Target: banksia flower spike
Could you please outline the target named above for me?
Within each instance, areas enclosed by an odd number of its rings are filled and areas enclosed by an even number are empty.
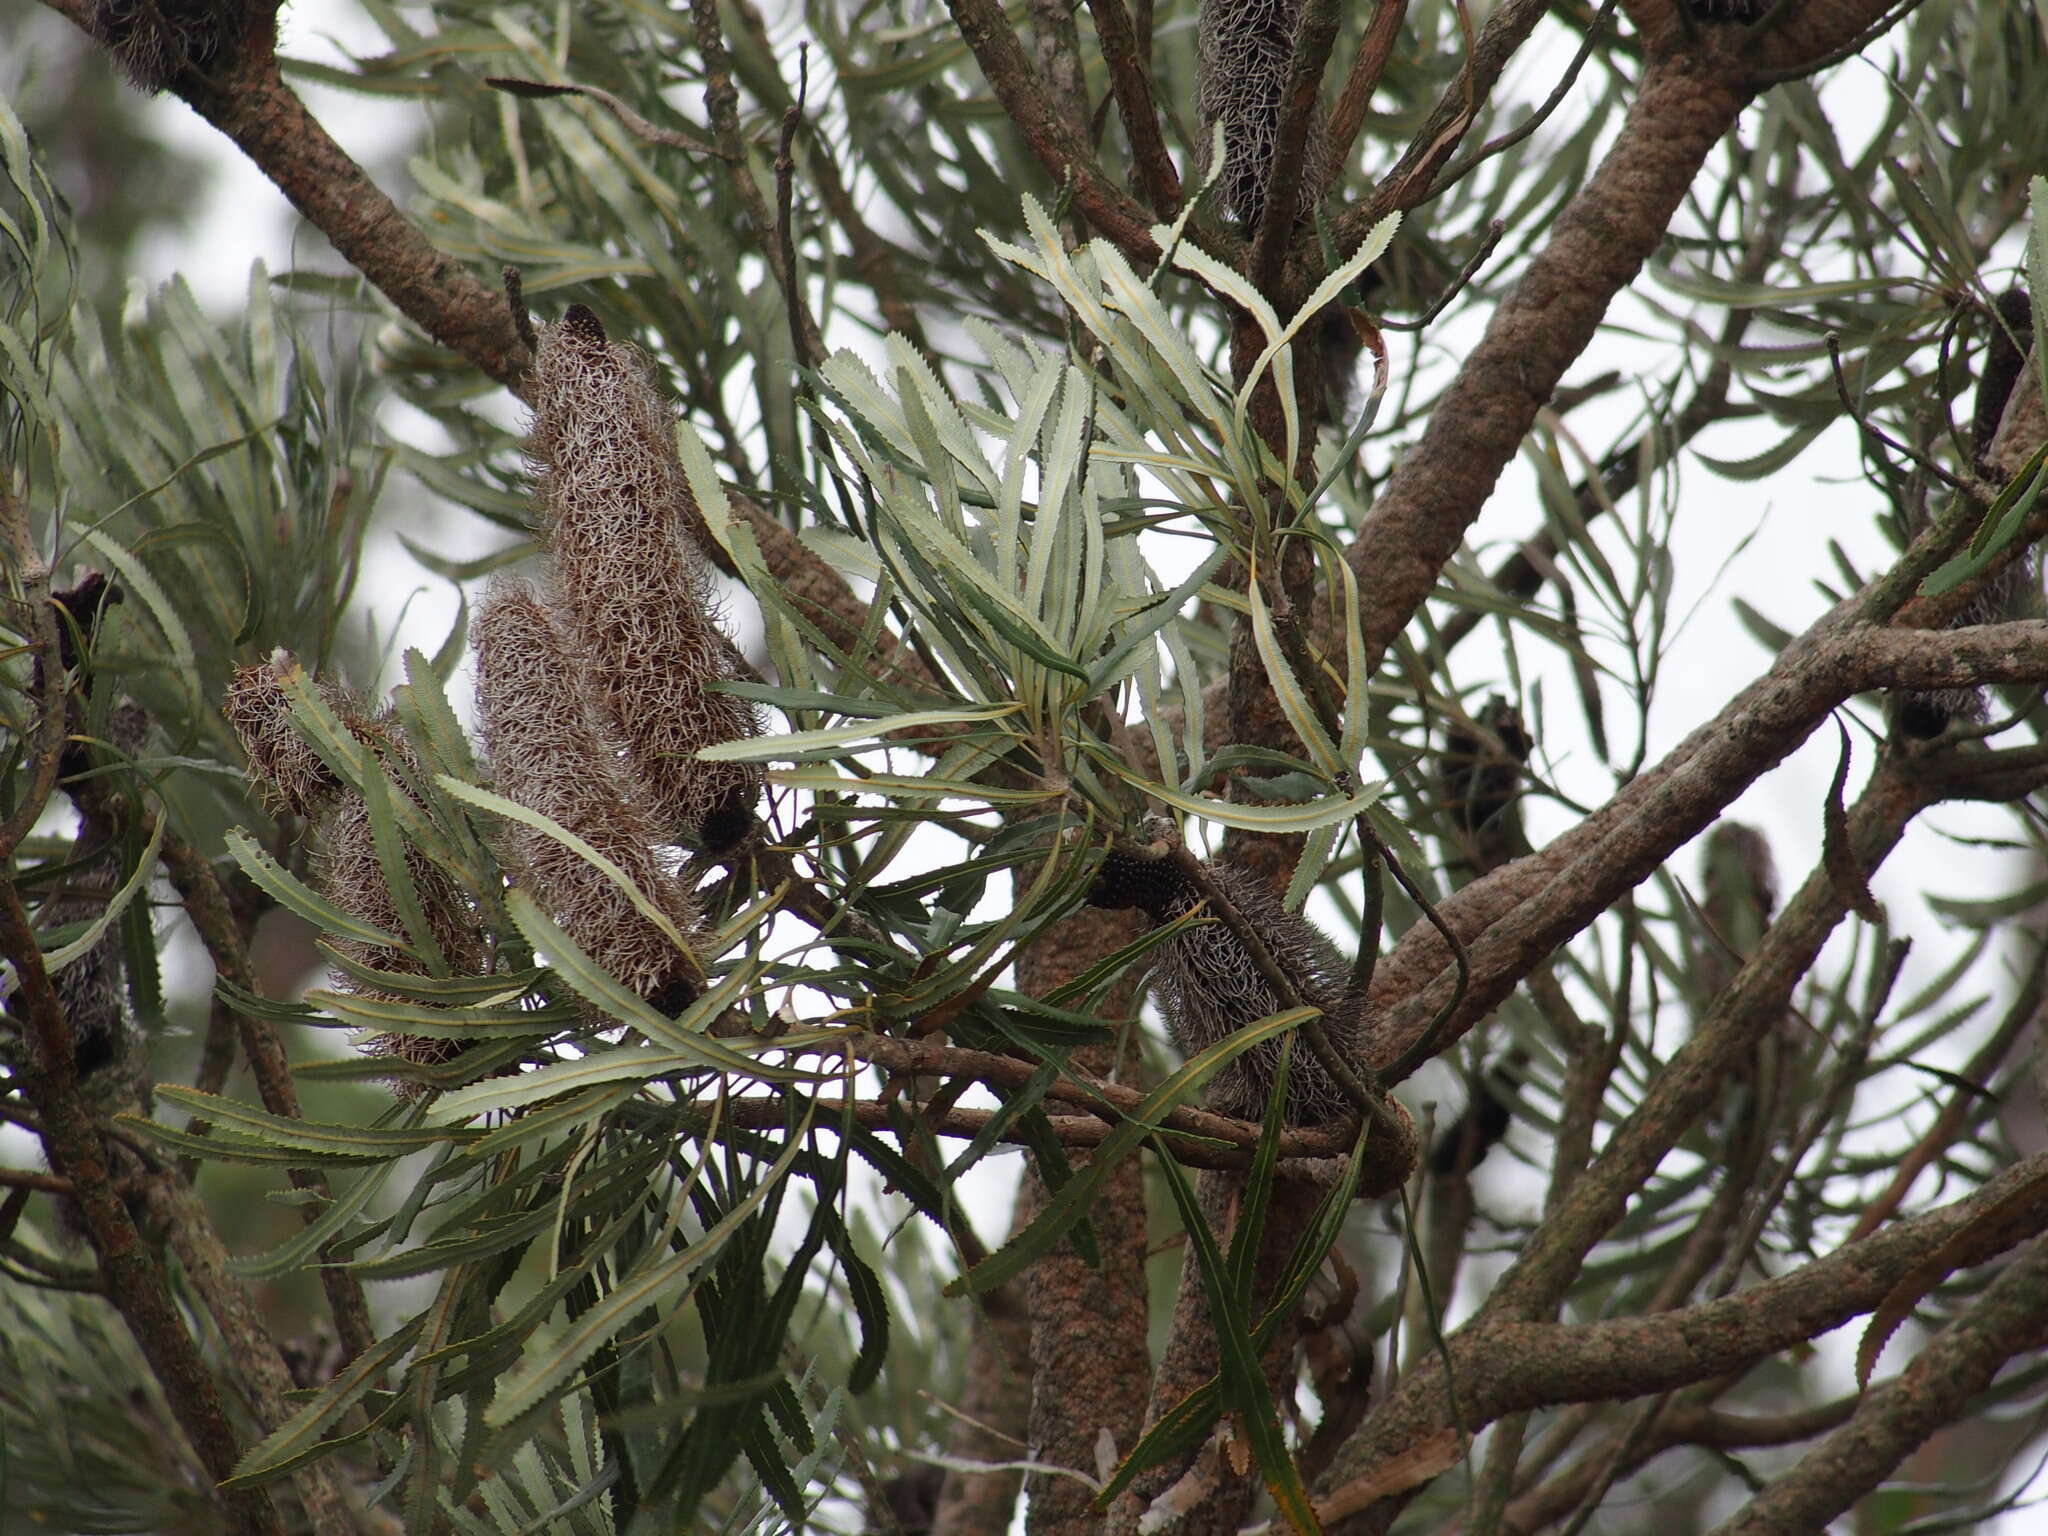
[[[1479,713],[1472,728],[1455,723],[1447,731],[1439,766],[1439,779],[1448,815],[1477,873],[1484,873],[1523,852],[1523,833],[1516,807],[1533,744],[1518,710],[1502,696],[1493,695]]]
[[[1701,945],[1697,967],[1704,999],[1710,1001],[1728,986],[1740,964],[1757,948],[1777,909],[1778,893],[1774,861],[1767,841],[1757,829],[1732,819],[1718,821],[1706,840],[1702,856],[1701,909],[1711,929]]]
[[[74,1066],[80,1075],[90,1074],[119,1060],[131,1035],[119,932],[111,928],[94,945],[53,976],[52,981],[72,1030]],[[117,826],[101,810],[84,808],[73,847],[73,867],[64,875],[63,890],[43,905],[38,919],[52,926],[98,919],[128,873]]]
[[[760,722],[752,706],[712,688],[733,675],[731,644],[717,625],[713,587],[693,529],[702,523],[676,453],[673,421],[635,348],[609,342],[595,314],[579,304],[541,333],[533,374],[534,413],[528,447],[540,520],[552,553],[568,625],[588,662],[601,713],[624,743],[665,842],[686,831],[707,847],[722,850],[745,833],[761,785],[760,772],[753,765],[699,762],[703,747],[759,734]]]
[[[292,722],[292,706],[282,682],[299,664],[290,652],[280,648],[265,662],[236,669],[222,703],[223,714],[249,756],[249,777],[267,792],[277,806],[303,817],[314,818],[343,791],[341,782]],[[318,684],[321,697],[344,725],[360,737],[364,734],[361,705],[331,684]]]
[[[249,39],[257,25],[272,26],[276,5],[265,6],[250,0],[97,0],[90,10],[87,24],[93,36],[104,46],[134,86],[152,95],[163,90],[187,69],[205,69]]]
[[[368,806],[359,792],[343,783],[292,726],[290,698],[281,683],[297,662],[282,650],[262,665],[238,669],[222,707],[250,754],[252,776],[266,785],[280,805],[321,822],[317,873],[323,895],[352,916],[397,938],[408,933],[376,846]],[[472,907],[454,878],[411,846],[405,849],[406,874],[429,932],[449,968],[460,976],[488,972],[489,950]],[[360,704],[341,689],[322,682],[320,695],[348,730],[382,757],[395,757],[416,775],[419,765],[394,718],[365,719]],[[421,1066],[440,1065],[467,1049],[466,1042],[451,1038],[390,1034],[371,1037],[362,1048]],[[399,976],[425,976],[430,970],[419,958],[398,948],[335,935],[335,950],[357,965]],[[414,1003],[396,992],[384,992],[344,972],[334,974],[332,986],[358,996]]]
[[[1151,990],[1176,1045],[1190,1057],[1283,1007],[1252,955],[1224,921],[1210,914],[1156,949]],[[1349,1060],[1357,1058],[1361,1023],[1357,1010],[1346,1003],[1347,966],[1331,941],[1301,914],[1291,911],[1250,872],[1213,861],[1202,866],[1207,878],[1258,936],[1304,1003],[1324,1009],[1322,1028],[1330,1044]],[[1181,919],[1204,905],[1201,890],[1181,866],[1171,825],[1148,824],[1156,850],[1162,840],[1174,839],[1162,852],[1109,852],[1085,898],[1092,906],[1142,909],[1157,925]],[[1218,1112],[1252,1120],[1264,1116],[1282,1044],[1277,1039],[1238,1056],[1210,1081],[1207,1100]],[[1356,1112],[1351,1100],[1303,1040],[1297,1038],[1291,1053],[1285,1119],[1293,1125],[1321,1124]]]
[[[1203,0],[1199,13],[1197,103],[1205,155],[1216,124],[1224,130],[1224,164],[1216,192],[1225,208],[1248,227],[1260,222],[1276,150],[1293,51],[1302,20],[1302,0]],[[1296,215],[1312,207],[1321,194],[1327,175],[1327,150],[1320,115],[1311,126]]]
[[[474,626],[479,721],[498,793],[555,821],[613,861],[687,940],[700,916],[689,892],[665,869],[652,850],[660,840],[644,795],[628,776],[616,739],[596,710],[591,661],[565,630],[552,606],[525,581],[495,579],[479,608]],[[694,996],[700,968],[695,956],[680,950],[604,873],[550,837],[512,822],[505,830],[506,862],[575,943],[628,988],[672,1013]]]

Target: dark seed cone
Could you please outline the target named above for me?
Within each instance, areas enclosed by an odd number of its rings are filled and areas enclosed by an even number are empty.
[[[188,69],[204,70],[248,39],[266,11],[274,17],[275,9],[245,0],[96,0],[89,13],[89,29],[136,88],[152,94],[164,90]]]
[[[1263,213],[1268,182],[1275,157],[1291,60],[1302,17],[1301,0],[1204,0],[1199,13],[1197,107],[1201,130],[1201,153],[1206,158],[1215,124],[1223,125],[1225,161],[1215,192],[1226,210],[1247,226],[1256,225]],[[1320,197],[1328,176],[1327,149],[1320,113],[1310,129],[1296,215],[1304,214]]]
[[[660,839],[644,796],[626,772],[620,748],[598,712],[590,659],[575,644],[542,594],[522,581],[494,580],[478,610],[474,630],[479,721],[498,792],[554,820],[617,864],[687,939],[700,925],[696,903],[652,851]],[[524,826],[507,823],[503,835],[505,861],[573,940],[626,987],[673,1010],[694,997],[700,969],[694,956],[679,950],[605,875],[561,844]]]
[[[610,342],[593,312],[574,305],[560,323],[541,331],[533,374],[534,410],[527,452],[536,478],[536,504],[553,554],[565,616],[592,669],[600,710],[627,748],[665,842],[684,832],[707,846],[743,835],[762,784],[758,767],[698,761],[701,748],[758,735],[761,721],[751,704],[712,689],[734,675],[731,644],[719,628],[711,577],[690,529],[702,523],[676,453],[673,421],[635,348]]]
[[[2033,318],[2031,302],[2026,289],[2015,287],[1998,297],[1978,387],[1972,425],[1972,453],[1980,472],[1986,472],[1985,462],[2031,348]]]
[[[1973,418],[1972,450],[1978,472],[1996,484],[2001,480],[1986,459],[2026,360],[2032,335],[2032,310],[2027,292],[2014,288],[2000,297],[1981,373]],[[1954,722],[1981,723],[1987,718],[1985,694],[1981,687],[1904,692],[1896,696],[1893,715],[1896,732],[1905,739],[1924,741],[1940,737]],[[1976,597],[1955,615],[1949,629],[2007,621],[2021,615],[2027,595],[2037,589],[2035,557],[2030,550],[2005,564],[1983,582]]]
[[[1759,20],[1772,0],[1686,0],[1687,7],[1695,19],[1706,22],[1748,24]]]
[[[1523,836],[1516,804],[1525,775],[1523,771],[1533,745],[1518,711],[1504,698],[1494,694],[1476,717],[1477,731],[1454,725],[1447,732],[1438,775],[1449,818],[1480,873],[1496,867],[1522,852]]]
[[[1468,1178],[1503,1139],[1512,1123],[1512,1110],[1516,1091],[1525,1079],[1528,1057],[1519,1050],[1510,1052],[1478,1081],[1476,1094],[1462,1113],[1440,1134],[1430,1154],[1431,1172],[1441,1178]]]
[[[1280,1010],[1282,1005],[1250,953],[1219,917],[1191,926],[1153,952],[1152,992],[1177,1047],[1191,1057],[1245,1027]],[[1210,880],[1260,938],[1305,1003],[1325,1009],[1321,1025],[1331,1045],[1349,1061],[1358,1057],[1362,1021],[1343,1001],[1348,969],[1332,942],[1307,919],[1291,911],[1254,876],[1233,866],[1211,863],[1204,866]],[[1199,891],[1166,854],[1154,857],[1111,851],[1084,899],[1096,907],[1142,909],[1157,925],[1184,916],[1203,902]],[[1285,1118],[1292,1125],[1320,1124],[1355,1113],[1352,1102],[1297,1031],[1291,1055]],[[1207,1101],[1218,1112],[1247,1119],[1263,1118],[1282,1046],[1276,1039],[1237,1057],[1209,1082]]]

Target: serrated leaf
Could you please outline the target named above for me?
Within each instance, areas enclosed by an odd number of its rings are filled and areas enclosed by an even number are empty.
[[[276,862],[244,829],[236,828],[225,834],[224,843],[236,862],[257,886],[287,909],[329,933],[372,946],[401,951],[406,947],[400,939],[364,922],[324,899]]]

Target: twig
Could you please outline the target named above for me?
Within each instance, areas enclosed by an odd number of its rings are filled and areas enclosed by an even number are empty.
[[[1383,849],[1388,867],[1406,894],[1450,949],[1454,975],[1451,993],[1428,1026],[1407,1050],[1395,1059],[1385,1075],[1387,1080],[1399,1082],[1444,1048],[1440,1039],[1464,998],[1471,981],[1471,961],[1463,942],[1426,894],[1388,850]]]
[[[1579,49],[1553,92],[1526,121],[1455,162],[1438,176],[1423,201],[1434,200],[1488,159],[1501,153],[1526,139],[1554,112],[1571,90],[1618,5],[1620,0],[1604,0],[1587,27]]]
[[[753,228],[764,258],[785,299],[799,360],[807,367],[821,366],[828,354],[792,266],[777,238],[778,226],[750,169],[746,144],[739,123],[738,94],[725,44],[716,0],[691,0],[691,11],[705,77],[705,106],[717,141],[727,161],[732,188]]]
[[[939,1042],[852,1032],[834,1043],[856,1058],[904,1075],[967,1076],[991,1086],[1022,1087],[1037,1071],[1033,1062],[945,1045]],[[1392,1135],[1368,1137],[1360,1188],[1381,1195],[1404,1179],[1413,1161],[1416,1132],[1397,1107],[1388,1112]],[[1127,1085],[1087,1080],[1070,1073],[1054,1080],[1045,1097],[1086,1108],[1106,1127],[1138,1109],[1146,1094]],[[1190,1106],[1180,1106],[1159,1121],[1161,1129],[1180,1137],[1200,1138],[1239,1152],[1255,1148],[1261,1129],[1255,1122],[1241,1121]],[[1290,1127],[1283,1131],[1279,1149],[1283,1158],[1325,1159],[1348,1154],[1353,1141],[1348,1128]],[[1077,1145],[1094,1145],[1097,1133],[1078,1129],[1078,1117],[1061,1117],[1072,1122]],[[1230,1153],[1218,1153],[1227,1160],[1209,1166],[1239,1166]],[[955,1110],[951,1114],[972,1117],[981,1111]]]
[[[1181,201],[1179,176],[1164,142],[1152,93],[1151,75],[1140,55],[1139,40],[1123,0],[1088,0],[1103,61],[1108,71],[1112,93],[1131,148],[1133,166],[1141,195],[1161,221],[1170,219]]]
[[[176,834],[166,834],[159,856],[219,975],[247,991],[257,991],[244,946],[243,932],[214,868]],[[239,1035],[264,1107],[273,1114],[299,1119],[300,1110],[287,1056],[270,1021],[234,1012]],[[340,1264],[326,1263],[320,1267],[320,1281],[334,1317],[337,1335],[352,1359],[377,1342],[360,1280]],[[315,1222],[334,1197],[323,1171],[295,1167],[288,1174],[295,1187],[316,1195],[318,1203],[302,1210],[305,1223]]]
[[[1438,169],[1455,150],[1508,63],[1549,8],[1548,0],[1505,0],[1490,13],[1475,41],[1471,41],[1458,77],[1439,100],[1429,119],[1367,198],[1334,221],[1333,236],[1340,256],[1352,254],[1375,225],[1389,214],[1413,208],[1426,199]],[[1459,18],[1469,40],[1469,17],[1460,5]]]
[[[1980,505],[1988,505],[1993,498],[1986,488],[1965,481],[1944,468],[1923,452],[1899,441],[1880,429],[1856,405],[1851,395],[1843,366],[1839,333],[1830,329],[1825,338],[1835,388],[1844,410],[1856,424],[1866,443],[1875,443],[1891,449],[1957,493],[1969,496]]]
[[[1959,1074],[1964,1083],[1984,1085],[1977,1091],[1958,1086],[1926,1132],[1903,1157],[1890,1183],[1863,1211],[1845,1241],[1855,1241],[1875,1231],[1895,1214],[1909,1189],[1927,1167],[1942,1154],[1968,1120],[1973,1109],[1983,1109],[1990,1080],[2013,1049],[2037,1025],[2043,1000],[2046,956],[2037,956],[2026,983],[1996,1030]]]
[[[783,111],[774,170],[777,195],[776,219],[774,231],[783,271],[789,275],[791,287],[786,289],[792,347],[797,357],[804,357],[812,339],[805,326],[815,333],[815,322],[809,319],[807,305],[794,291],[798,270],[797,254],[792,224],[794,196],[794,163],[791,149],[803,120],[808,87],[808,43],[798,49],[799,82],[795,101]],[[819,355],[810,359],[813,367],[822,361],[822,339],[818,338]],[[806,395],[811,389],[807,379],[801,387]]]
[[[1293,46],[1272,158],[1268,170],[1259,220],[1246,275],[1259,293],[1274,297],[1287,250],[1303,211],[1304,191],[1313,191],[1307,159],[1310,131],[1317,113],[1320,84],[1334,44],[1342,9],[1337,0],[1304,0]]]
[[[728,148],[692,126],[687,129],[668,129],[652,123],[621,98],[600,88],[580,84],[546,82],[514,77],[492,76],[483,78],[485,85],[505,93],[531,99],[543,99],[568,95],[589,99],[610,111],[618,122],[643,142],[712,156],[730,162],[734,156]]]
[[[874,294],[884,324],[929,357],[931,352],[911,297],[917,285],[904,274],[905,252],[876,233],[861,215],[821,134],[808,135],[800,145],[818,198],[847,239],[852,254],[854,271]],[[736,8],[740,25],[768,53],[774,52],[758,7],[747,3]],[[794,103],[778,73],[757,84],[757,89],[773,87],[779,95],[770,106],[785,111]]]
[[[1347,165],[1407,13],[1408,0],[1376,0],[1373,16],[1359,42],[1349,71],[1331,115],[1328,133],[1331,163],[1338,168]]]
[[[538,353],[538,339],[523,292],[523,277],[519,268],[508,264],[501,269],[502,278],[506,301],[516,334],[528,351]]]
[[[61,1196],[71,1195],[75,1188],[73,1181],[61,1176],[20,1169],[0,1168],[0,1186]]]
[[[1888,8],[1872,23],[1835,47],[1785,67],[1754,71],[1750,77],[1751,83],[1760,89],[1779,83],[1801,79],[1854,57],[1918,9],[1925,0],[1905,0],[1895,9]],[[1747,44],[1747,51],[1755,51],[1771,33],[1759,27]]]
[[[72,1058],[72,1030],[44,968],[37,941],[13,881],[0,878],[0,950],[14,963],[27,1046],[20,1080],[41,1121],[43,1144],[53,1170],[73,1184],[73,1200],[99,1261],[106,1288],[209,1474],[217,1481],[229,1476],[241,1454],[213,1380],[170,1294],[152,1249],[141,1238],[114,1184],[97,1133],[80,1098]],[[267,1494],[253,1490],[219,1496],[233,1529],[256,1536],[281,1536],[283,1526]]]
[[[946,0],[961,35],[976,58],[1006,115],[1054,183],[1071,189],[1073,207],[1135,263],[1149,266],[1160,254],[1150,232],[1153,219],[1108,177],[1056,110],[997,0]],[[1229,260],[1231,253],[1206,231],[1190,230],[1189,237],[1219,259]]]
[[[1446,285],[1423,315],[1412,321],[1394,321],[1383,317],[1377,322],[1382,329],[1405,331],[1420,331],[1432,323],[1464,289],[1497,246],[1505,231],[1504,220],[1496,219],[1490,222],[1483,240],[1450,283]]]

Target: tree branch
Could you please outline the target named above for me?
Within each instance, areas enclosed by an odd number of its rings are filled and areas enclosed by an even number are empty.
[[[1654,767],[1637,777],[1598,811],[1548,847],[1468,885],[1441,905],[1442,916],[1468,938],[1471,980],[1440,1045],[1446,1047],[1497,1005],[1523,977],[1712,821],[1742,790],[1795,749],[1840,702],[1877,687],[1965,686],[1976,681],[2048,681],[2048,625],[2037,621],[1943,632],[1869,627],[1883,613],[1878,598],[1894,586],[1890,577],[1844,602],[1783,651],[1770,670]],[[1452,981],[1442,940],[1418,925],[1380,965],[1374,991],[1390,1006],[1377,1021],[1368,1059],[1383,1069],[1418,1037],[1447,999]]]
[[[1329,130],[1329,153],[1333,168],[1347,165],[1407,13],[1408,0],[1376,0],[1372,18],[1361,37],[1345,81],[1331,115]]]
[[[44,968],[34,933],[12,880],[0,880],[0,950],[14,964],[26,1039],[20,1080],[38,1115],[42,1142],[54,1172],[72,1182],[74,1203],[98,1259],[108,1295],[123,1318],[205,1468],[217,1482],[229,1476],[241,1454],[214,1381],[172,1297],[153,1251],[144,1244],[114,1184],[97,1131],[79,1095],[72,1055],[72,1030]],[[216,1496],[232,1529],[255,1536],[282,1536],[283,1526],[268,1496],[258,1489]]]
[[[1741,1293],[1671,1312],[1590,1323],[1522,1322],[1482,1316],[1450,1336],[1446,1343],[1467,1431],[1474,1432],[1507,1413],[1571,1403],[1630,1399],[1710,1380],[1830,1331],[1871,1310],[1924,1258],[1968,1231],[1979,1216],[2048,1173],[2048,1154],[2039,1154],[1998,1175],[1970,1197],[1905,1221]],[[1373,1414],[1346,1453],[1345,1464],[1366,1471],[1451,1423],[1441,1364],[1432,1358],[1421,1363]],[[2043,1194],[2010,1226],[1987,1232],[1957,1264],[1979,1263],[2048,1226],[2048,1194]],[[2048,1302],[2048,1288],[2034,1280],[2037,1295]]]
[[[1141,195],[1160,221],[1170,220],[1180,204],[1181,190],[1178,174],[1164,142],[1152,92],[1150,73],[1140,55],[1139,42],[1123,0],[1087,0],[1102,57],[1109,75],[1112,92],[1130,144],[1134,170]]]
[[[1663,240],[1670,220],[1710,149],[1732,125],[1748,96],[1729,73],[1653,65],[1615,143],[1591,178],[1556,220],[1547,243],[1500,305],[1430,419],[1419,443],[1401,460],[1346,553],[1361,578],[1361,616],[1369,664],[1375,664],[1421,604],[1571,363],[1584,353],[1610,303]],[[1504,4],[1496,19],[1516,8]]]
[[[1247,274],[1254,287],[1269,297],[1275,296],[1287,250],[1304,211],[1304,192],[1315,193],[1320,168],[1308,165],[1309,140],[1319,105],[1320,87],[1343,11],[1337,0],[1304,0],[1280,107],[1280,118]]]
[[[1715,1528],[1711,1536],[1789,1536],[1821,1529],[1896,1470],[1934,1431],[1958,1417],[2016,1353],[2038,1347],[2043,1322],[2048,1319],[2048,1241],[2037,1237],[1994,1279],[1981,1297],[1957,1318],[1898,1377],[1865,1393],[1849,1421],[1777,1478],[1735,1516]]]
[[[1108,178],[1059,113],[996,0],[946,0],[962,37],[974,54],[1006,115],[1054,183],[1071,190],[1074,208],[1136,263],[1148,265],[1160,255],[1150,232],[1152,222],[1143,209]]]

